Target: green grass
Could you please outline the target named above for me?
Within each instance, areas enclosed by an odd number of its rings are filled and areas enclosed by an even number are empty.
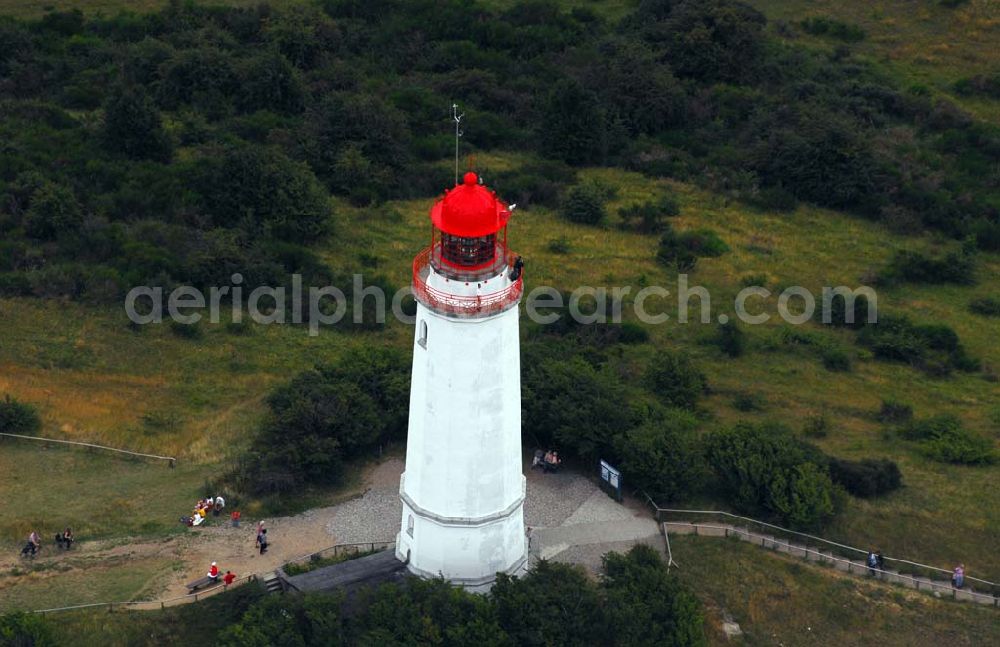
[[[953,94],[952,83],[963,77],[996,71],[998,67],[996,42],[1000,39],[1000,17],[994,0],[971,0],[955,8],[950,8],[935,0],[914,3],[906,0],[877,0],[873,2],[839,2],[835,0],[748,0],[750,4],[765,13],[772,22],[778,20],[796,23],[807,17],[830,17],[862,28],[867,34],[862,42],[850,45],[851,50],[877,63],[899,79],[904,86],[921,84],[947,97],[982,118],[1000,122],[1000,102],[986,99],[960,97]],[[839,41],[801,33],[795,40],[833,48]]]
[[[995,608],[937,599],[927,594],[870,582],[834,571],[828,567],[804,564],[735,540],[675,536],[670,539],[674,558],[680,566],[675,572],[694,589],[706,606],[708,636],[712,644],[733,644],[723,635],[721,625],[724,614],[728,614],[744,631],[743,645],[878,645],[995,644],[1000,638],[1000,624]]]
[[[86,569],[76,569],[66,563],[64,571],[57,567],[42,569],[29,567],[6,573],[0,579],[0,613],[29,609],[36,610],[94,603],[134,601],[153,597],[159,592],[161,579],[174,566],[171,561],[164,559],[135,560],[124,557],[118,559],[106,560],[102,565],[94,565]]]
[[[158,535],[183,530],[177,519],[188,512],[198,498],[205,496],[202,488],[206,475],[202,467],[181,461],[173,470],[164,462],[153,462],[114,457],[82,449],[44,448],[29,442],[3,438],[0,442],[0,534],[0,540],[12,551],[19,548],[32,530],[37,530],[45,542],[45,551],[56,551],[50,543],[53,535],[67,526],[72,527],[79,541],[117,536]]]

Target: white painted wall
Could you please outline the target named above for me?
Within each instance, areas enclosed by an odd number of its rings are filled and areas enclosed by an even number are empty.
[[[406,467],[400,484],[403,511],[396,553],[404,560],[409,553],[411,571],[424,576],[443,576],[448,580],[473,586],[492,581],[496,572],[519,570],[526,556],[523,516],[524,477],[522,472],[519,319],[517,306],[487,318],[458,318],[438,314],[418,303],[415,330]],[[493,293],[510,284],[506,277],[499,275],[481,286],[449,284],[453,294]],[[427,283],[438,290],[450,289],[448,283],[432,272]],[[421,339],[424,323],[427,331],[426,344]]]

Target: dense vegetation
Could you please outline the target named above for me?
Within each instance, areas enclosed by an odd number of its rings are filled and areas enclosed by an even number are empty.
[[[293,9],[212,7],[176,2],[157,14],[85,18],[78,12],[52,12],[33,22],[0,22],[0,132],[6,145],[0,152],[0,295],[60,296],[109,302],[136,283],[218,285],[238,269],[250,284],[283,284],[290,271],[329,277],[300,246],[338,232],[331,194],[363,205],[389,198],[434,194],[449,182],[447,109],[455,99],[467,110],[466,145],[481,149],[529,149],[553,163],[496,177],[495,188],[550,205],[573,176],[563,165],[609,164],[690,180],[766,207],[786,208],[798,200],[849,210],[905,230],[926,226],[988,249],[1000,249],[1000,190],[992,170],[1000,156],[1000,134],[919,86],[903,88],[841,47],[830,53],[783,44],[767,35],[764,15],[731,0],[646,0],[616,25],[583,7],[564,12],[550,3],[525,1],[500,11],[474,2],[326,1]],[[836,22],[813,20],[804,29],[852,41],[864,36]],[[964,92],[990,92],[990,79],[963,83]]]
[[[478,596],[450,586],[445,581],[409,579],[401,585],[388,584],[362,594],[345,607],[341,599],[323,594],[266,598],[252,605],[239,622],[222,631],[221,644],[234,646],[371,644],[514,645],[675,645],[679,647],[705,644],[700,603],[669,573],[658,553],[641,544],[625,555],[610,553],[604,557],[606,574],[598,585],[578,568],[542,561],[524,578],[501,577],[487,596]]]

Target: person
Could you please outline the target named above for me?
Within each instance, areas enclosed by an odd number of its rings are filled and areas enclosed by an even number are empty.
[[[224,585],[227,587],[232,584],[236,577],[231,571],[227,570],[223,578]]]
[[[961,589],[964,585],[965,571],[964,564],[959,564],[954,570],[952,581],[953,586],[957,589]]]
[[[869,551],[867,557],[866,561],[868,568],[868,572],[870,576],[875,576],[878,563],[878,559],[874,551]]]
[[[27,542],[22,551],[22,556],[26,556],[30,553],[31,556],[35,556],[41,545],[39,535],[33,530],[29,535]]]
[[[219,570],[217,566],[217,563],[213,561],[207,575],[212,582],[217,582],[219,578]]]
[[[67,527],[63,532],[56,535],[56,541],[59,546],[67,550],[71,548],[74,538],[71,528]]]
[[[544,453],[542,449],[538,449],[534,452],[532,464],[532,468],[543,465]]]
[[[267,529],[262,527],[261,527],[257,537],[256,541],[259,546],[259,554],[262,555],[267,551],[267,547],[268,543],[267,538]]]
[[[240,524],[240,520],[241,514],[239,510],[234,510],[231,514],[231,519],[232,527],[239,528]]]
[[[546,454],[545,459],[545,465],[544,467],[545,471],[557,471],[560,463],[561,462],[556,451],[551,451]]]
[[[213,515],[218,517],[225,506],[225,501],[222,496],[215,496]]]
[[[877,568],[880,572],[885,571],[884,564],[884,559],[880,549],[877,549],[875,553],[876,554]]]

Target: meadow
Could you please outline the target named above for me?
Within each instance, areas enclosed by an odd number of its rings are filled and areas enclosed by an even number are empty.
[[[13,552],[31,527],[50,534],[64,524],[91,538],[155,538],[178,531],[176,520],[247,446],[266,413],[265,398],[274,387],[317,362],[332,362],[351,347],[392,345],[408,351],[413,331],[396,321],[373,333],[330,328],[311,338],[302,326],[256,325],[241,330],[204,322],[196,339],[179,336],[167,326],[130,327],[120,307],[90,305],[62,299],[0,298],[0,394],[9,393],[39,408],[44,435],[178,457],[176,469],[85,452],[0,440],[0,543]],[[875,417],[884,399],[910,403],[917,418],[954,413],[969,430],[1000,441],[999,321],[969,312],[970,300],[1000,294],[1000,253],[979,252],[976,285],[877,285],[880,310],[952,327],[983,370],[934,378],[913,367],[875,360],[848,331],[807,324],[797,329],[849,352],[851,371],[829,372],[809,346],[787,342],[789,326],[774,317],[765,325],[746,327],[750,347],[742,357],[728,358],[709,342],[716,326],[670,322],[648,328],[650,342],[624,348],[621,366],[633,377],[657,349],[684,349],[707,375],[710,388],[698,407],[705,431],[743,421],[777,421],[805,435],[807,421],[823,418],[828,425],[824,436],[807,438],[828,453],[842,458],[892,458],[901,468],[905,487],[885,497],[851,500],[823,536],[944,567],[964,560],[972,575],[1000,581],[1000,466],[964,467],[932,462]],[[784,288],[869,284],[900,249],[940,250],[957,244],[936,234],[892,230],[877,222],[805,204],[788,213],[761,209],[690,183],[589,166],[577,175],[613,189],[608,222],[601,228],[570,223],[553,210],[535,205],[517,211],[510,232],[511,246],[525,258],[527,292],[538,286],[573,288],[661,285],[676,293],[676,273],[655,261],[658,238],[619,227],[618,208],[674,195],[682,213],[670,221],[678,231],[710,227],[731,247],[729,254],[700,261],[689,280],[710,290],[714,314],[732,314],[733,297],[752,276],[775,294],[762,306],[774,316],[776,295]],[[751,641],[807,644],[810,634],[790,635],[786,629],[804,620],[832,641],[849,645],[866,626],[872,638],[902,645],[927,635],[954,639],[959,625],[974,633],[995,631],[995,617],[974,609],[902,595],[813,572],[738,544],[682,539],[677,550],[682,572],[709,603],[728,610],[752,630]],[[992,0],[971,0],[952,9],[935,2],[850,3],[752,0],[771,20],[769,34],[813,49],[831,51],[839,42],[775,24],[825,16],[858,26],[867,34],[851,50],[906,86],[925,86],[933,96],[949,98],[983,121],[1000,122],[1000,102],[955,95],[955,80],[995,69],[1000,23]],[[330,267],[376,273],[398,286],[409,283],[412,256],[429,241],[428,198],[361,208],[334,197],[338,234],[310,248]],[[117,570],[82,563],[54,587],[28,573],[9,576],[0,610],[55,605],[69,589],[86,591],[88,601],[145,596],[151,579],[174,565],[156,560],[134,567],[125,578]],[[478,151],[472,163],[488,184],[500,174],[539,161],[532,153]],[[566,0],[560,6],[590,8],[610,20],[625,14],[635,3]],[[34,18],[47,11],[46,3],[0,0],[0,13]],[[57,5],[107,15],[123,7],[121,0],[75,0]],[[338,493],[320,490],[281,503],[285,511],[328,501]],[[88,631],[102,631],[120,619],[87,617]],[[144,0],[127,4],[131,11],[153,11],[167,3]],[[734,403],[749,399],[757,404],[748,412]],[[498,0],[488,4],[505,8],[514,2]],[[220,4],[258,4],[242,0]]]

